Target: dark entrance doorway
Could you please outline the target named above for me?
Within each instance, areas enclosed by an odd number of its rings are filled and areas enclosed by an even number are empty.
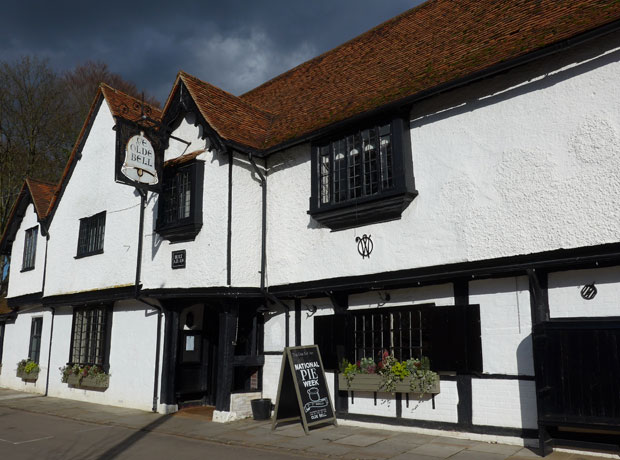
[[[182,309],[179,315],[177,353],[175,376],[176,386],[176,397],[179,408],[200,405],[215,405],[218,337],[218,312],[208,306],[197,304]]]

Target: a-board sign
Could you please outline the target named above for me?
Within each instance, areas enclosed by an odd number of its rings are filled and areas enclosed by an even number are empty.
[[[309,427],[316,425],[330,423],[337,424],[321,358],[317,344],[308,346],[286,347],[283,356],[272,430],[275,429],[278,423],[290,421],[300,420],[307,435]]]

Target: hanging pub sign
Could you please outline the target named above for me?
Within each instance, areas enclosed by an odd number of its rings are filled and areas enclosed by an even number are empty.
[[[272,429],[276,429],[277,423],[300,420],[307,435],[309,431],[309,427],[331,423],[337,425],[336,419],[333,408],[318,347],[316,344],[307,346],[286,347],[283,356],[277,396]]]
[[[150,130],[127,121],[118,120],[116,127],[117,135],[115,181],[151,191],[159,191],[161,187],[163,160],[163,147],[157,135]]]

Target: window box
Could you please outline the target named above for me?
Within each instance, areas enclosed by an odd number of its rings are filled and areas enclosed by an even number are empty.
[[[356,374],[353,378],[349,385],[347,378],[342,374],[338,374],[339,389],[342,391],[357,391],[380,392],[386,392],[381,389],[382,379],[379,374]],[[408,393],[429,395],[440,394],[440,382],[438,378],[433,386],[423,393],[420,389],[420,385],[414,381],[419,380],[415,377],[407,377],[396,384],[394,393]],[[413,379],[413,388],[420,391],[411,391]]]
[[[308,214],[317,221],[333,230],[337,230],[385,221],[399,219],[403,211],[417,195],[414,183],[409,128],[407,121],[401,117],[388,121],[378,122],[359,131],[320,142],[313,146],[312,163],[312,189]]]
[[[177,166],[170,166],[165,168],[161,194],[158,199],[158,212],[155,231],[166,239],[173,242],[193,240],[202,228],[202,203],[204,175],[204,162],[199,160]]]
[[[17,377],[23,379],[21,380],[30,381],[35,381],[38,379],[39,371],[29,373],[22,369],[18,369],[17,372]]]
[[[109,374],[103,374],[96,376],[87,376],[83,377],[79,375],[72,374],[67,377],[67,384],[71,386],[82,388],[105,389],[109,388]]]

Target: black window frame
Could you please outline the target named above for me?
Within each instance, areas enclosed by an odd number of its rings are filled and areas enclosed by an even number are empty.
[[[31,330],[29,344],[28,359],[38,364],[39,363],[41,348],[41,342],[43,321],[43,317],[33,317],[31,321]]]
[[[389,330],[382,326],[375,329],[376,335],[370,334],[371,339],[379,336],[379,343],[366,347],[360,347],[356,340],[356,321],[360,318],[364,319],[375,316],[399,315],[403,313],[415,313],[421,317],[415,329],[419,329],[419,340],[412,344],[410,353],[394,353],[397,359],[404,360],[413,357],[428,356],[430,360],[432,370],[439,371],[469,373],[482,373],[482,353],[479,305],[463,305],[437,306],[433,304],[418,304],[404,306],[349,310],[344,313],[314,317],[314,341],[319,345],[326,370],[337,370],[343,358],[351,362],[355,362],[363,357],[369,357],[378,362],[380,353],[387,349],[390,353],[395,351],[394,344],[386,344],[384,339]],[[359,352],[360,348],[366,348],[366,352]]]
[[[112,321],[112,305],[87,305],[87,306],[74,307],[72,321],[71,337],[68,365],[97,365],[102,367],[107,373],[109,369],[109,356]],[[100,346],[96,346],[98,340]],[[91,343],[94,339],[95,343]]]
[[[35,269],[36,255],[36,250],[39,226],[36,226],[25,230],[22,264],[21,272],[29,271]]]
[[[357,227],[367,224],[399,219],[402,213],[417,194],[414,181],[410,134],[407,119],[402,116],[389,119],[375,119],[348,131],[343,131],[313,143],[312,148],[311,194],[308,214],[320,223],[334,230]],[[388,140],[386,149],[381,149],[381,143],[384,139]],[[346,189],[337,185],[342,182],[346,184]],[[372,158],[368,152],[375,152]],[[337,162],[341,167],[336,170]]]
[[[158,198],[158,210],[155,231],[164,238],[172,242],[193,240],[201,230],[203,223],[202,216],[204,173],[204,162],[200,160],[194,160],[181,165],[164,167],[162,190]],[[180,208],[175,206],[181,198],[178,194],[173,198],[170,193],[176,193],[180,190],[188,191],[189,187],[189,197],[188,214],[181,217],[177,214]],[[189,186],[182,186],[185,179],[189,182]]]
[[[104,251],[106,216],[106,211],[103,211],[89,217],[81,218],[79,228],[77,250],[75,258],[77,259],[94,255],[102,254]]]

